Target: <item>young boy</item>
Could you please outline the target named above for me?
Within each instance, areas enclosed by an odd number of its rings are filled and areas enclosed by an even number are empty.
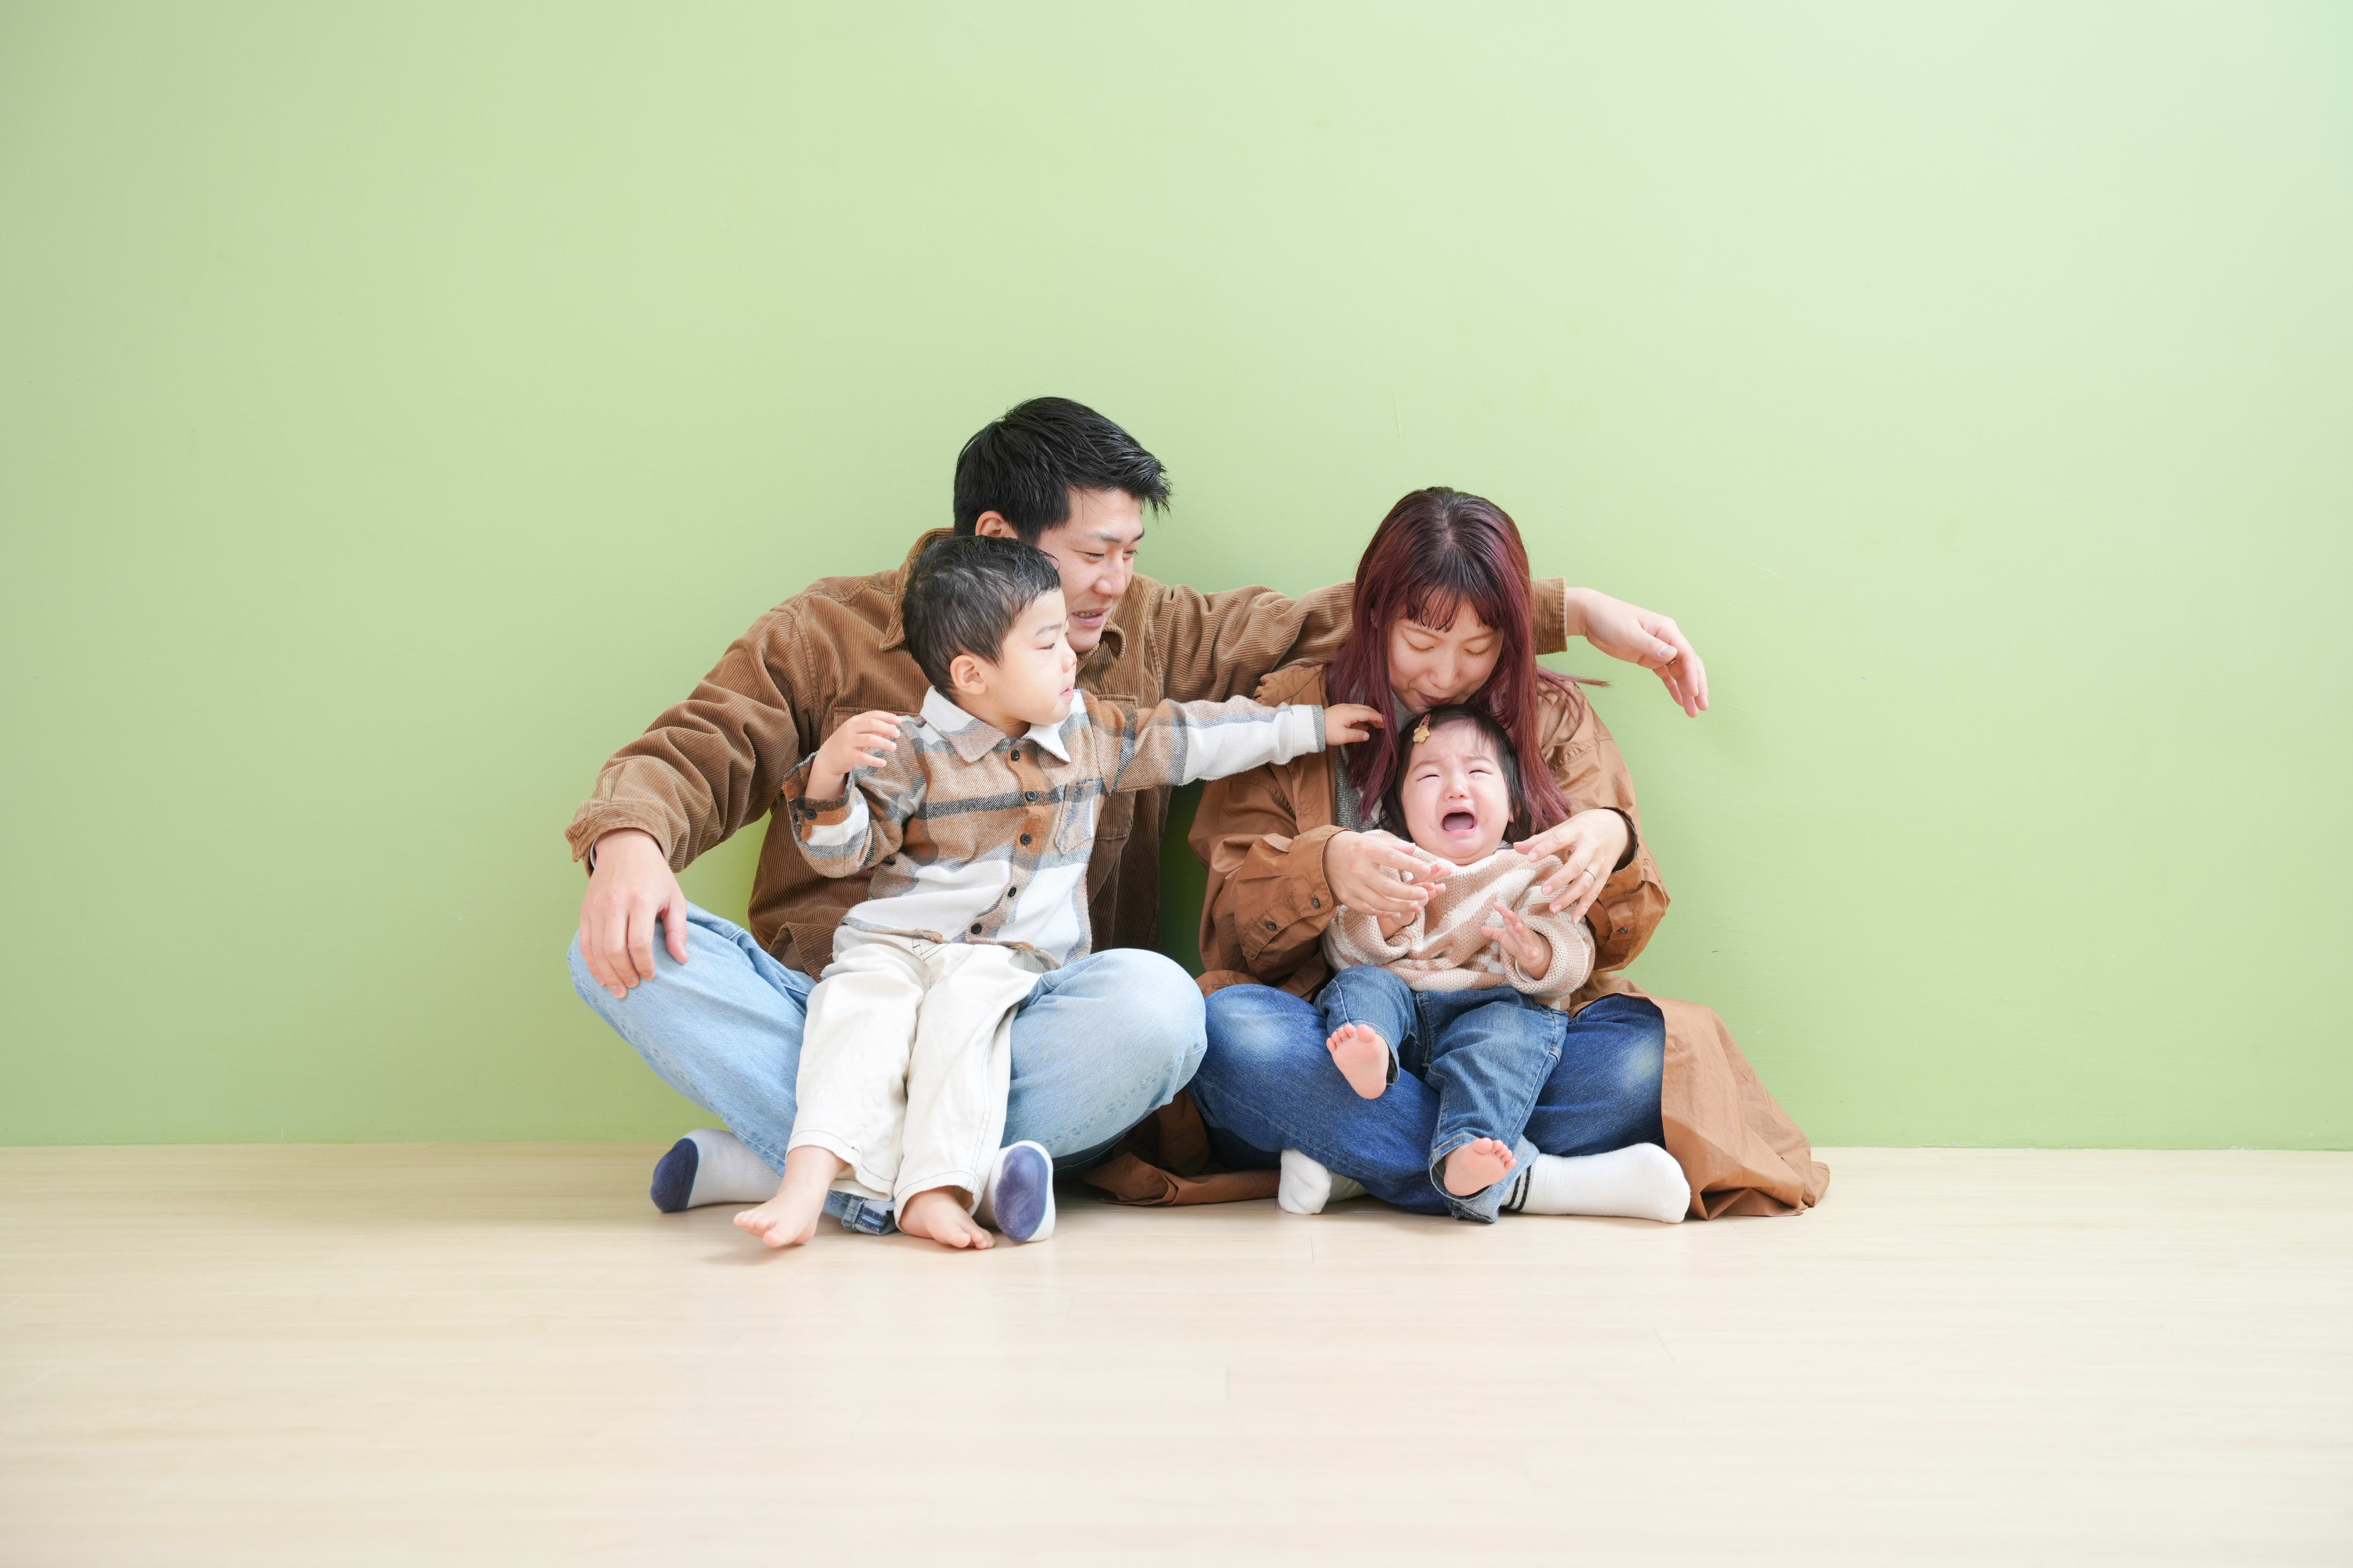
[[[1512,1173],[1536,1153],[1523,1131],[1562,1049],[1567,1003],[1590,974],[1595,944],[1585,921],[1550,910],[1536,892],[1559,863],[1552,857],[1534,860],[1504,846],[1507,828],[1526,827],[1516,754],[1501,725],[1479,709],[1454,705],[1420,719],[1381,818],[1403,826],[1414,847],[1444,866],[1443,890],[1412,914],[1378,918],[1343,907],[1324,931],[1325,953],[1335,973],[1319,995],[1334,1063],[1359,1097],[1375,1100],[1395,1080],[1399,1057],[1439,1094],[1440,1110],[1430,1154],[1430,1175],[1458,1218],[1493,1222],[1510,1193]],[[1662,1148],[1639,1144],[1620,1157],[1679,1214],[1689,1197],[1678,1167]]]
[[[1366,707],[1169,701],[1138,713],[1077,696],[1059,568],[1036,547],[976,535],[942,541],[919,557],[904,590],[902,615],[908,648],[931,684],[919,718],[871,711],[846,722],[786,782],[781,801],[809,864],[830,877],[873,871],[869,895],[839,926],[832,962],[810,996],[797,1083],[797,1111],[776,1196],[735,1221],[774,1247],[807,1241],[833,1184],[847,1173],[863,1188],[895,1201],[898,1228],[957,1248],[992,1246],[976,1210],[1016,1241],[1043,1238],[1053,1225],[1050,1158],[1035,1142],[1000,1151],[1009,1067],[1010,1019],[1041,974],[1089,952],[1087,876],[1098,811],[1106,795],[1225,776],[1362,737],[1379,717]]]

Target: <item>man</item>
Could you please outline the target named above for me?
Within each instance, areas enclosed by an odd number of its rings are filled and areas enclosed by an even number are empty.
[[[832,931],[864,884],[822,878],[804,860],[787,825],[772,824],[764,842],[745,930],[688,904],[674,872],[771,809],[787,775],[841,722],[867,710],[918,710],[925,684],[902,638],[898,602],[908,563],[946,530],[920,537],[901,567],[867,576],[824,579],[763,616],[689,695],[608,762],[566,836],[591,872],[571,960],[576,989],[673,1089],[722,1117],[733,1137],[702,1129],[682,1140],[657,1164],[652,1196],[665,1211],[712,1202],[757,1202],[773,1191],[792,1127],[801,1033],[809,990],[832,956]],[[966,442],[955,466],[954,532],[1013,537],[1044,549],[1060,569],[1081,688],[1125,705],[1247,695],[1280,664],[1331,654],[1346,634],[1352,587],[1343,584],[1294,600],[1256,586],[1209,596],[1135,575],[1145,509],[1164,510],[1169,488],[1160,463],[1115,424],[1070,399],[1037,398],[1015,407]],[[1088,882],[1097,951],[1043,977],[1014,1020],[1006,1141],[1040,1142],[1062,1168],[1084,1169],[1187,1084],[1203,1051],[1202,1000],[1182,967],[1157,952],[1158,865],[1166,795],[1160,790],[1104,800]],[[1689,712],[1705,706],[1704,670],[1672,622],[1554,578],[1536,585],[1540,651],[1558,651],[1574,632],[1611,655],[1653,668]],[[881,1218],[850,1203],[833,1211],[853,1226],[878,1229]]]

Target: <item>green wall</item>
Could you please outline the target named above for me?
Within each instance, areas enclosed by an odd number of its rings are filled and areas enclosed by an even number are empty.
[[[0,7],[0,734],[5,737],[0,1142],[664,1137],[693,1121],[573,997],[562,960],[582,885],[558,835],[598,767],[763,608],[818,575],[892,563],[915,530],[944,521],[955,448],[1003,405],[1044,390],[1096,403],[1167,460],[1180,500],[1146,547],[1148,571],[1203,585],[1333,580],[1398,493],[1437,481],[1490,493],[1521,519],[1541,565],[1677,614],[1710,659],[1716,710],[1686,721],[1642,676],[1599,698],[1637,774],[1676,908],[1637,974],[1723,1010],[1778,1093],[1820,1142],[2353,1146],[2348,1026],[2348,525],[2353,512],[2353,15],[2341,6],[1071,6],[64,5]],[[740,913],[752,834],[691,872],[695,896]]]

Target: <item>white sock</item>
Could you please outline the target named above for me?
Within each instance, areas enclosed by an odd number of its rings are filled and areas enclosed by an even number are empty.
[[[760,1203],[776,1194],[780,1177],[762,1158],[730,1132],[713,1129],[697,1129],[685,1136],[695,1144],[698,1157],[687,1206],[728,1203]]]
[[[1325,1167],[1296,1150],[1282,1151],[1277,1204],[1285,1211],[1302,1215],[1318,1215],[1327,1204],[1365,1195],[1366,1188],[1355,1179],[1335,1174]]]
[[[1506,1211],[1532,1214],[1633,1217],[1671,1224],[1682,1222],[1688,1211],[1690,1191],[1681,1167],[1662,1147],[1646,1142],[1596,1155],[1574,1157],[1539,1155],[1529,1163],[1503,1205]]]

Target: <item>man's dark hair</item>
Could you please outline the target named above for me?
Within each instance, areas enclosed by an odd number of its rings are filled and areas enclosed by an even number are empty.
[[[1400,762],[1382,801],[1381,825],[1402,837],[1407,835],[1401,800],[1403,784],[1409,772],[1412,753],[1425,741],[1444,729],[1458,725],[1471,725],[1489,742],[1501,767],[1506,788],[1511,816],[1504,839],[1514,844],[1533,834],[1526,808],[1520,759],[1504,727],[1482,708],[1466,704],[1451,704],[1434,708],[1416,721],[1410,719],[1402,725]]]
[[[1019,616],[1040,597],[1061,589],[1060,574],[1051,557],[1029,544],[994,537],[959,537],[938,541],[917,557],[902,595],[902,617],[907,646],[927,680],[945,696],[955,696],[950,666],[958,654],[969,653],[993,663],[999,660],[1005,641]]]
[[[1166,507],[1170,491],[1161,463],[1116,424],[1073,400],[1049,396],[1022,402],[971,437],[959,454],[955,475],[954,525],[957,535],[972,535],[981,514],[993,510],[1006,518],[1024,543],[1034,544],[1041,533],[1068,521],[1071,489],[1122,490],[1156,511]]]

